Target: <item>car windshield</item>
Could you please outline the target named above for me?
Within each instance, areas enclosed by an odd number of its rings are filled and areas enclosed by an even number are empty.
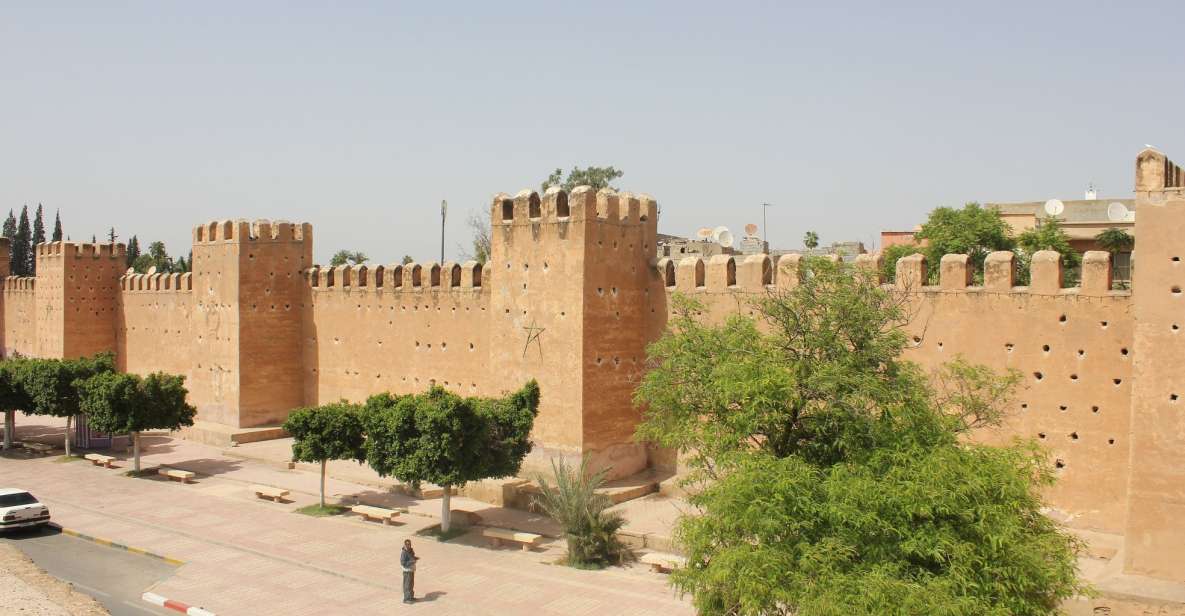
[[[7,507],[34,504],[38,502],[29,492],[20,492],[16,493],[4,494],[0,495],[0,507]]]

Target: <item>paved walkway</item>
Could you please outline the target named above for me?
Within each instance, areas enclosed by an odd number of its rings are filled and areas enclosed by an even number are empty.
[[[333,479],[327,482],[328,495],[410,507],[411,515],[400,517],[401,525],[388,527],[350,517],[313,518],[294,513],[293,509],[316,501],[317,475],[231,458],[210,447],[168,437],[150,437],[141,462],[146,467],[167,464],[199,472],[198,483],[185,485],[158,478],[123,477],[131,462],[116,469],[96,468],[85,462],[54,462],[55,458],[0,459],[0,484],[28,487],[51,507],[56,521],[68,528],[186,560],[173,577],[155,586],[153,592],[226,615],[238,614],[388,614],[404,608],[435,614],[620,614],[639,616],[694,613],[689,603],[674,596],[664,577],[641,566],[584,572],[552,564],[564,551],[558,539],[529,554],[513,548],[492,549],[474,532],[445,544],[414,533],[439,522],[439,499],[422,501],[387,490]],[[398,554],[403,539],[411,537],[422,559],[417,578],[417,593],[427,601],[411,607],[400,604]],[[546,520],[525,512],[496,508],[458,496],[453,507],[475,510],[488,523],[539,528]],[[254,482],[292,489],[293,502],[279,504],[256,499],[248,486]],[[39,418],[20,418],[22,436],[53,431]]]

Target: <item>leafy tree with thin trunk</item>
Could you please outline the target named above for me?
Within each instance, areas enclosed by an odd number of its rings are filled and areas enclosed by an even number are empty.
[[[946,366],[934,383],[914,365],[899,358],[908,341],[902,328],[910,319],[908,295],[879,285],[874,271],[812,258],[798,286],[760,297],[753,306],[763,324],[738,314],[721,326],[705,324],[696,316],[701,307],[681,297],[667,332],[648,349],[650,368],[635,395],[645,412],[638,437],[682,452],[693,470],[687,484],[696,513],[681,518],[675,534],[690,563],[671,574],[673,586],[692,595],[697,611],[706,616],[828,616],[836,614],[1055,614],[1064,600],[1085,590],[1075,574],[1081,543],[1042,513],[1041,491],[1054,481],[1047,454],[1030,441],[995,448],[962,438],[969,430],[1002,422],[1019,377],[960,362]]]
[[[920,230],[915,235],[916,239],[928,242],[922,249],[930,266],[930,279],[936,281],[942,256],[949,254],[967,254],[976,273],[982,272],[984,260],[991,251],[1014,250],[1016,243],[1011,234],[1011,229],[1001,216],[997,208],[982,206],[978,203],[971,202],[958,209],[950,207],[940,207],[933,210]]]
[[[73,419],[81,412],[78,392],[75,386],[76,381],[88,378],[96,374],[114,372],[114,355],[108,352],[87,358],[73,359],[25,359],[23,368],[19,370],[20,384],[31,403],[28,411],[35,414],[65,418],[66,422],[64,445],[65,455],[71,455]]]
[[[63,234],[60,216],[60,210],[55,212],[55,221],[51,241],[58,242],[63,240]]]
[[[491,253],[491,242],[488,215],[479,211],[470,213],[466,220],[466,224],[472,233],[471,250],[462,249],[462,254],[465,259],[476,261],[483,264],[489,260]]]
[[[817,248],[819,241],[819,237],[816,231],[807,231],[804,236],[804,246],[809,249],[813,249]]]
[[[183,376],[160,373],[152,373],[145,377],[133,374],[112,372],[99,374],[77,381],[81,408],[93,429],[112,434],[131,434],[133,446],[133,472],[137,474],[141,471],[140,458],[141,452],[140,433],[149,430],[175,430],[192,425],[197,410],[186,402],[187,392]]]
[[[136,261],[141,255],[141,251],[137,235],[133,235],[129,240],[126,249],[126,259],[127,267],[131,268],[135,266]],[[114,234],[114,230],[112,229],[111,233]]]
[[[33,406],[24,389],[22,371],[26,369],[28,362],[22,357],[0,361],[0,410],[4,410],[4,432],[3,449],[9,449],[13,447],[15,435],[15,411],[20,410],[28,410]]]
[[[881,256],[882,262],[882,275],[886,281],[891,282],[895,280],[895,271],[898,260],[903,257],[914,254],[925,254],[922,249],[918,246],[910,244],[897,244],[884,249]]]
[[[396,396],[389,393],[378,394],[368,399],[365,408],[367,462],[381,476],[392,476],[416,487],[422,482],[434,483],[443,489],[441,531],[446,534],[450,528],[450,489],[481,479],[510,476],[518,472],[523,458],[530,449],[529,434],[538,411],[539,387],[533,379],[519,390],[501,398],[463,398],[440,387],[433,387],[423,394]]]
[[[292,457],[295,461],[320,463],[320,507],[325,508],[325,488],[326,468],[328,460],[355,460],[362,464],[366,459],[362,406],[339,401],[334,404],[296,409],[290,413],[282,428],[293,436]]]
[[[629,555],[629,551],[615,534],[626,523],[621,514],[607,510],[614,504],[609,497],[596,491],[604,485],[609,467],[593,473],[589,465],[589,457],[585,456],[578,467],[573,468],[562,458],[552,458],[552,477],[535,476],[541,492],[534,499],[534,503],[548,515],[557,521],[564,530],[568,552],[568,564],[577,567],[619,564]]]
[[[401,260],[402,265],[406,265],[414,262],[414,258],[409,255],[404,255]]]

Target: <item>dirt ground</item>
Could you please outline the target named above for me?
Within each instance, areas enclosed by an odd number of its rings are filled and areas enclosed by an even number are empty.
[[[0,612],[25,616],[109,616],[109,612],[91,597],[77,591],[69,584],[48,575],[16,548],[6,544],[0,544]]]

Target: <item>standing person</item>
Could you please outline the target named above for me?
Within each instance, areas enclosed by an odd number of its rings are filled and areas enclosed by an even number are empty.
[[[400,558],[403,575],[403,587],[404,603],[412,603],[415,601],[414,592],[414,580],[416,567],[416,563],[420,558],[415,553],[410,541],[405,539]]]

